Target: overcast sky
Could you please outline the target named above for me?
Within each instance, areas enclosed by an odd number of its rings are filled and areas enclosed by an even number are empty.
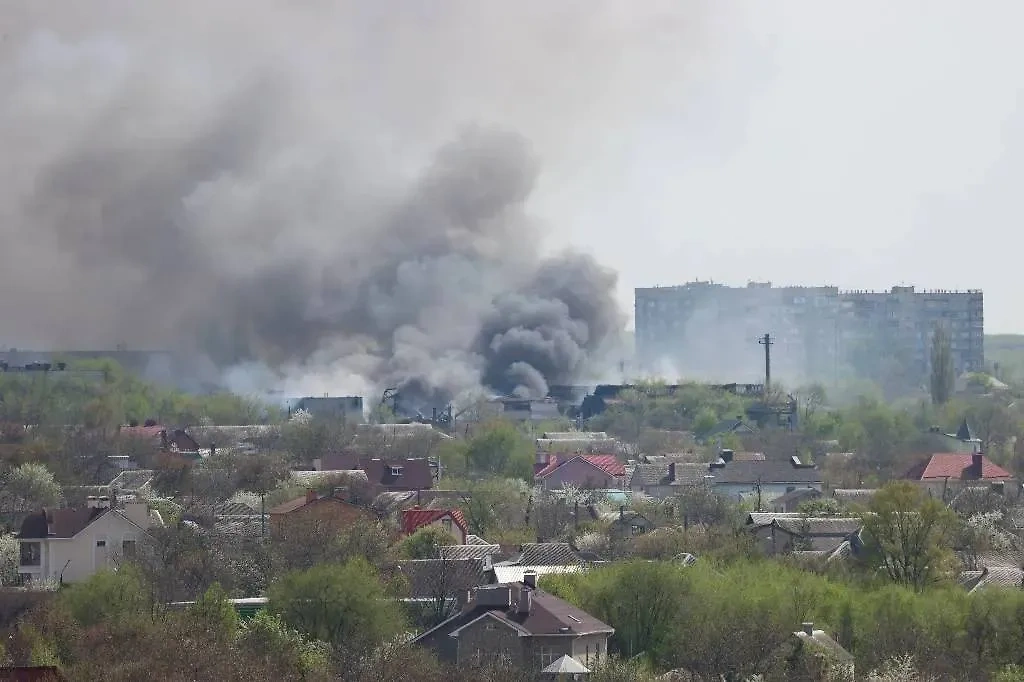
[[[543,213],[569,229],[558,236],[584,245],[621,272],[621,300],[631,306],[633,287],[681,283],[698,277],[742,286],[749,278],[783,284],[833,284],[845,288],[885,289],[897,283],[929,288],[982,288],[986,295],[986,332],[1024,332],[1018,295],[1024,209],[1024,114],[1021,110],[1024,4],[1013,0],[889,2],[740,2],[717,0],[702,7],[699,59],[690,62],[691,76],[671,85],[679,90],[623,129],[607,131],[605,145],[587,165],[541,185]]]

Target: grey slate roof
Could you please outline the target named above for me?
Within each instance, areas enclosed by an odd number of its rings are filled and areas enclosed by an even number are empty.
[[[137,490],[146,486],[155,477],[155,471],[147,469],[138,469],[136,470],[126,470],[121,472],[110,482],[109,487],[121,490]]]
[[[774,522],[777,527],[795,535],[808,536],[818,535],[823,536],[846,536],[855,533],[861,529],[863,522],[860,518],[809,517],[807,518],[776,518]]]
[[[216,518],[231,517],[259,516],[259,511],[244,503],[240,502],[225,502],[213,504],[199,504],[189,507],[185,512],[197,516],[208,516]]]
[[[841,501],[858,504],[868,504],[878,491],[877,487],[871,489],[837,489],[833,490],[833,497]]]
[[[434,598],[440,595],[446,596],[464,592],[488,582],[482,559],[461,559],[455,560],[435,559],[398,561],[395,567],[409,583],[409,596],[415,598]]]
[[[635,465],[629,485],[632,488],[671,485],[683,486],[688,485],[698,485],[704,483],[706,476],[711,473],[707,465],[699,463],[674,462],[675,480],[669,480],[672,463],[666,461],[653,463],[643,463]]]
[[[457,545],[442,546],[438,548],[441,559],[451,560],[482,559],[485,557],[493,557],[501,552],[500,545],[463,544]]]
[[[770,525],[776,518],[783,519],[789,518],[798,519],[805,518],[804,514],[797,512],[780,513],[768,512],[750,512],[747,516],[746,524],[750,526],[763,526]]]
[[[970,593],[975,593],[990,587],[1021,589],[1024,584],[1024,571],[1020,568],[998,567],[982,569],[982,571],[966,572],[962,574],[959,582],[967,588]]]
[[[714,477],[708,480],[712,484],[753,484],[759,481],[763,484],[782,483],[812,483],[821,484],[823,479],[820,471],[814,467],[795,467],[790,460],[767,460],[765,461],[733,461],[720,468],[708,467],[707,473]]]
[[[518,554],[510,559],[500,563],[506,565],[549,566],[578,565],[584,563],[568,543],[527,543],[522,545]]]

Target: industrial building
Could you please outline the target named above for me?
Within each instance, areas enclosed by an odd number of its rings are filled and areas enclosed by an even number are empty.
[[[757,356],[748,349],[762,333],[770,333],[774,340],[773,361],[780,373],[815,379],[829,378],[860,361],[870,362],[882,356],[899,358],[913,373],[923,376],[929,369],[931,341],[937,324],[948,330],[956,374],[984,370],[984,338],[983,293],[979,291],[915,290],[914,286],[897,286],[886,292],[843,291],[831,286],[799,287],[775,287],[770,283],[749,282],[746,287],[731,287],[718,283],[697,281],[678,286],[635,289],[636,354],[639,364],[650,372],[667,365],[685,376],[710,380],[736,376],[736,362],[750,363],[749,374],[757,372]]]

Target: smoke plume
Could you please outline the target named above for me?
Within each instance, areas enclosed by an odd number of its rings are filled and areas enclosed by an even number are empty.
[[[7,324],[2,344],[48,348],[167,348],[203,359],[206,370],[237,388],[366,393],[397,385],[427,401],[446,399],[475,387],[531,395],[600,369],[603,353],[625,324],[615,299],[616,275],[581,252],[548,254],[542,243],[552,227],[531,214],[530,201],[552,159],[570,169],[610,130],[637,120],[644,106],[655,106],[666,78],[677,80],[692,17],[682,16],[672,3],[632,8],[617,2],[494,3],[459,2],[394,5],[306,1],[287,7],[265,0],[151,3],[101,0],[80,5],[43,0],[7,3],[0,10],[0,148],[4,149],[0,190],[0,312]]]

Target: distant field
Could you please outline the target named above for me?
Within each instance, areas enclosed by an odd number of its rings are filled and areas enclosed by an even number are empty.
[[[1024,335],[1014,334],[1006,334],[1002,335],[985,335],[985,360],[987,365],[999,364],[1000,368],[1014,378],[1024,378]]]

